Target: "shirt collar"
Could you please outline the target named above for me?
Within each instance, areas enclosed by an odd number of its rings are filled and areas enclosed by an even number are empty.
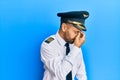
[[[56,36],[57,40],[60,45],[63,46],[65,45],[66,41],[62,38],[58,32],[57,31]]]

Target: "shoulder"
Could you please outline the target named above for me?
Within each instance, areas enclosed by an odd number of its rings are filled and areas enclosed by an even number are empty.
[[[48,45],[52,44],[56,42],[56,38],[55,35],[52,35],[48,37],[42,42]]]
[[[57,44],[57,40],[55,36],[56,35],[52,35],[48,37],[42,42],[41,47],[52,47]]]

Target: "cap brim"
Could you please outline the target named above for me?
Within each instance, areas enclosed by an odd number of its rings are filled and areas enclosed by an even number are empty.
[[[73,20],[75,21],[68,20],[67,22],[73,24],[73,26],[80,30],[85,31],[86,31],[86,27],[83,25],[84,24],[79,21],[77,21]]]
[[[85,31],[87,31],[86,27],[83,25],[79,25],[73,24],[74,26],[75,27],[80,30]]]

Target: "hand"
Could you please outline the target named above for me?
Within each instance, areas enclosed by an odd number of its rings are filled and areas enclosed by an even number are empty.
[[[78,33],[78,34],[75,39],[74,44],[75,46],[79,47],[83,46],[82,45],[85,41],[85,34],[82,32]]]

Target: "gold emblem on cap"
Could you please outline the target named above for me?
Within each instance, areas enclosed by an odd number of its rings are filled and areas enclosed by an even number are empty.
[[[83,15],[85,18],[89,16],[85,14],[84,14]]]
[[[85,28],[81,25],[77,25],[80,29],[85,30]]]
[[[69,23],[77,25],[77,27],[83,30],[85,30],[85,28],[82,23],[76,21],[72,21],[68,20],[68,24]]]
[[[72,21],[68,20],[69,24],[70,23],[78,25],[76,24],[81,25],[83,24],[81,23],[76,21]]]

